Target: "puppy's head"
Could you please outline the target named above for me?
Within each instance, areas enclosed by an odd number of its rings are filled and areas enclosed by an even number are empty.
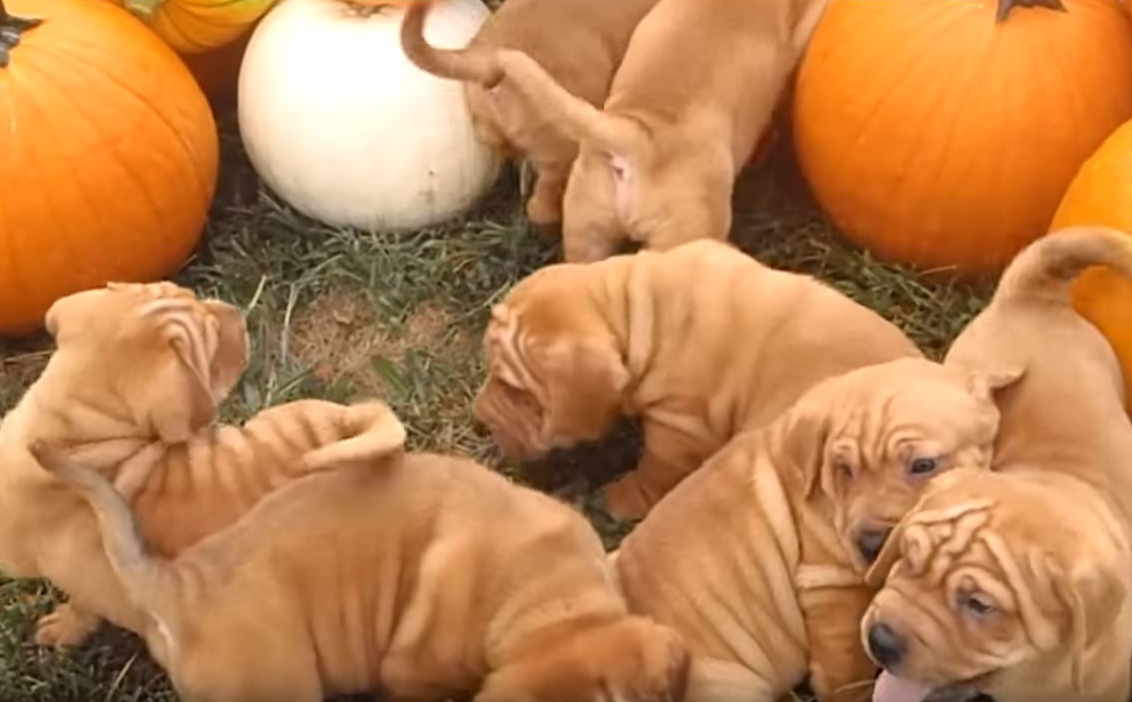
[[[681,639],[671,630],[643,618],[629,617],[613,623],[591,627],[560,638],[491,674],[475,702],[682,702],[688,678],[690,657]]]
[[[58,360],[88,380],[81,391],[97,399],[101,410],[118,418],[123,418],[166,441],[181,441],[213,418],[219,403],[231,390],[244,370],[248,355],[246,327],[240,312],[233,306],[214,300],[198,300],[191,291],[169,283],[149,284],[114,284],[62,298],[47,311],[46,329],[56,339]]]
[[[832,502],[834,524],[857,567],[863,572],[879,553],[894,525],[898,523],[917,501],[929,479],[945,471],[963,467],[989,469],[1000,416],[992,396],[994,390],[1014,382],[1021,373],[990,374],[959,371],[924,359],[908,358],[859,369],[820,384],[799,402],[805,430],[807,415],[815,426],[800,435],[805,444],[798,450],[814,454],[804,466],[807,492],[825,496]]]
[[[1108,698],[1087,692],[1090,686],[1123,685],[1123,698],[1127,696],[1129,633],[1122,630],[1120,613],[1127,599],[1129,560],[1121,529],[1090,489],[1063,476],[957,470],[934,481],[922,500],[901,524],[869,575],[870,581],[888,578],[862,621],[862,638],[869,654],[884,670],[875,699],[881,702],[913,702],[964,697],[979,692],[1006,700]],[[1105,681],[1098,673],[1097,662],[1117,675]]]
[[[493,312],[484,338],[487,377],[473,404],[473,415],[490,430],[496,443],[510,458],[535,459],[552,449],[602,437],[616,421],[621,412],[623,394],[630,380],[617,339],[593,302],[584,283],[585,267],[567,264],[545,268],[522,281]]]

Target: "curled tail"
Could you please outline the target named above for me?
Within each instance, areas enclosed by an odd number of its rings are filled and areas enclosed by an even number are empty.
[[[496,85],[504,76],[494,59],[494,50],[484,47],[475,47],[464,49],[440,49],[430,45],[423,35],[427,17],[435,0],[419,0],[408,5],[404,14],[401,27],[401,42],[403,51],[412,62],[424,71],[443,78],[477,83],[489,88]]]
[[[103,547],[112,566],[133,606],[149,614],[168,636],[168,629],[159,613],[160,606],[155,599],[155,594],[160,592],[166,580],[167,562],[150,554],[142,538],[130,506],[108,480],[95,471],[79,466],[60,450],[38,442],[30,447],[31,453],[43,468],[65,482],[86,500],[96,515],[100,525]]]
[[[1113,229],[1102,227],[1073,227],[1054,232],[1033,243],[1016,256],[1004,272],[995,294],[995,299],[1042,299],[1070,305],[1070,290],[1077,277],[1087,269],[1096,266],[1107,266],[1132,283],[1132,235]]]
[[[532,108],[564,134],[579,144],[584,144],[623,158],[637,155],[644,144],[647,136],[640,124],[626,117],[607,113],[566,90],[541,66],[523,51],[499,49],[495,58],[505,76],[524,97]]]
[[[321,471],[355,463],[375,461],[391,457],[404,451],[407,434],[404,426],[388,406],[381,402],[373,401],[350,406],[343,409],[337,421],[337,428],[340,432],[341,439],[307,453],[301,460],[301,469],[304,473]]]

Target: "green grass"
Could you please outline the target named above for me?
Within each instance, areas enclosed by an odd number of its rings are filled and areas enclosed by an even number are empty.
[[[411,234],[368,233],[327,227],[298,215],[259,187],[228,128],[223,178],[203,249],[176,280],[246,308],[253,348],[252,365],[224,409],[224,421],[239,421],[264,408],[305,396],[344,400],[377,393],[389,401],[408,426],[413,447],[468,453],[521,480],[532,476],[502,462],[470,420],[469,402],[481,379],[480,338],[490,304],[526,274],[558,257],[557,245],[526,230],[512,175],[467,219]],[[736,198],[736,242],[769,264],[814,274],[896,322],[931,354],[938,354],[985,301],[985,291],[927,280],[908,271],[879,264],[843,241],[816,211],[801,188],[788,149],[781,144],[743,179]],[[38,650],[29,642],[34,620],[54,602],[57,595],[43,583],[0,582],[0,702],[153,702],[175,699],[135,638],[109,631],[80,651],[62,654]],[[539,482],[583,508],[612,546],[624,530],[595,509],[592,477],[608,476],[627,466],[635,450],[631,425],[610,442],[552,458],[535,472]],[[0,346],[0,413],[9,410],[46,362],[50,346],[39,338]]]

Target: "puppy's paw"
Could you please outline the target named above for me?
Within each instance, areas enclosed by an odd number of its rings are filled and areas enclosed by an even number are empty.
[[[35,640],[36,645],[53,648],[62,648],[81,646],[98,627],[101,621],[98,616],[84,612],[68,604],[61,604],[51,613],[37,620]]]
[[[533,228],[541,234],[548,236],[559,231],[561,226],[562,214],[560,203],[540,193],[536,192],[527,202],[526,209],[528,218]]]
[[[614,518],[622,521],[643,518],[648,511],[651,505],[644,492],[636,475],[631,473],[604,487],[603,492],[606,511]]]

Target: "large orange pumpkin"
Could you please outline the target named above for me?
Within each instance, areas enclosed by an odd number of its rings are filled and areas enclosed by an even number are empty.
[[[1102,225],[1120,229],[1132,235],[1132,122],[1128,122],[1107,139],[1100,149],[1083,165],[1067,192],[1054,218],[1051,230],[1080,225]],[[1074,288],[1074,303],[1079,312],[1099,327],[1116,350],[1121,362],[1125,379],[1126,395],[1132,410],[1132,285],[1116,273],[1100,268],[1085,272]]]
[[[165,277],[183,264],[200,239],[217,176],[218,150],[216,130],[208,105],[187,68],[167,45],[117,6],[90,0],[0,0],[0,124],[5,125],[0,147],[0,334],[28,333],[40,327],[45,310],[58,297],[116,280],[144,282]]]
[[[795,137],[800,164],[819,203],[852,239],[884,258],[923,267],[955,267],[967,273],[1001,268],[1023,246],[1045,233],[1062,194],[1081,164],[1111,132],[1132,116],[1132,23],[1118,0],[1064,0],[1064,11],[1058,11],[1059,0],[832,0],[813,38],[800,71],[795,104]]]
[[[250,29],[271,7],[276,0],[120,0],[126,8],[135,13],[151,26],[153,30],[179,52],[187,54],[205,52],[222,46],[235,40]]]

